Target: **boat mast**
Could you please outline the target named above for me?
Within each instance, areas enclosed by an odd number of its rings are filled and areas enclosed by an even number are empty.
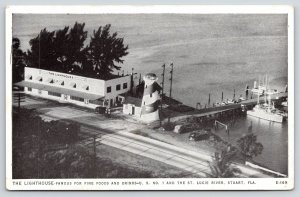
[[[267,74],[265,75],[264,84],[265,91],[264,96],[264,103],[267,104]]]

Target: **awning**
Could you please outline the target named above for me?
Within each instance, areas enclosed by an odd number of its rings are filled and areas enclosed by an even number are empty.
[[[62,94],[69,95],[92,100],[96,100],[102,98],[105,96],[88,93],[82,92],[74,90],[70,90],[70,89],[53,86],[48,85],[44,84],[35,83],[27,81],[22,81],[17,83],[16,83],[13,85],[24,87],[30,87],[34,89],[36,89],[48,91],[54,92]]]
[[[56,83],[60,85],[64,85],[64,80],[60,80],[56,82]]]
[[[32,79],[32,75],[26,75],[27,76],[24,78],[29,79],[31,80]]]
[[[48,83],[53,83],[54,82],[52,78],[49,78],[45,81]]]
[[[71,82],[70,85],[70,87],[76,88],[76,83],[75,82]]]
[[[42,81],[42,77],[40,76],[39,76],[35,79],[38,81]]]
[[[89,90],[89,85],[85,85],[81,87],[84,89],[85,90]]]

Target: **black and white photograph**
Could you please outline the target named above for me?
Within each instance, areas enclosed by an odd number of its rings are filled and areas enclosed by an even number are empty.
[[[132,6],[67,7],[29,7],[15,6],[7,9],[6,44],[7,62],[6,67],[7,163],[7,188],[11,190],[241,190],[291,190],[294,186],[294,90],[293,7],[289,6]]]

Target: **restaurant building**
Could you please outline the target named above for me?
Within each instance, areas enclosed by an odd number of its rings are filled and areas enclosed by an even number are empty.
[[[57,72],[29,67],[25,67],[24,74],[24,81],[19,82],[14,85],[24,87],[24,92],[28,94],[58,101],[63,102],[73,103],[78,105],[91,108],[95,108],[98,106],[102,106],[111,107],[119,103],[122,103],[124,98],[118,96],[125,93],[129,91],[131,86],[131,75],[121,76],[117,76],[109,80],[105,80],[90,78],[74,75]]]

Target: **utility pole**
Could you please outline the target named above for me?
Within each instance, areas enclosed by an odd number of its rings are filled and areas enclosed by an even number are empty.
[[[235,90],[234,88],[233,100],[235,100]]]
[[[93,166],[95,173],[96,171],[96,137],[94,134],[93,139],[93,151],[94,155],[93,160]]]
[[[138,73],[134,73],[134,68],[132,68],[131,77],[130,91],[131,94],[133,94],[134,82],[134,75]]]
[[[164,83],[165,69],[165,64],[162,65],[163,71],[161,75],[162,75],[162,80],[161,84],[162,88],[161,96],[160,107],[161,109],[160,114],[162,114],[162,107],[163,103],[164,91]],[[162,121],[160,116],[160,127],[162,125]]]
[[[171,68],[171,71],[170,72],[171,76],[169,80],[170,80],[170,93],[169,97],[172,98],[172,89],[173,75],[173,63],[170,64]],[[170,117],[168,117],[168,123],[170,123]]]
[[[164,84],[165,70],[165,64],[162,65],[163,71],[161,75],[162,75],[162,80],[161,85],[162,85],[161,100],[161,109],[162,111],[162,107],[164,92]]]
[[[18,92],[18,110],[20,113],[20,107],[21,99],[20,92]]]
[[[223,90],[222,93],[221,102],[223,102]]]
[[[173,63],[170,64],[171,68],[170,75],[171,73],[170,82],[170,93],[169,97],[172,98],[172,89],[173,75]]]
[[[162,75],[161,73],[162,77],[162,83],[161,81],[162,89],[162,96],[164,92],[164,84],[165,70],[165,64],[162,65],[163,71]]]

